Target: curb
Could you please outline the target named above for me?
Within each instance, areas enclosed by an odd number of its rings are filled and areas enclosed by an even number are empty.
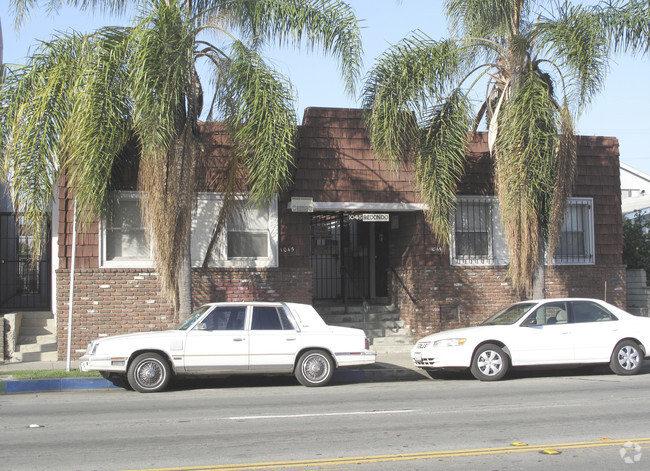
[[[103,378],[82,378],[57,378],[43,379],[21,380],[0,380],[0,394],[9,394],[33,392],[58,392],[76,390],[94,390],[117,389],[113,383]]]
[[[11,394],[41,392],[61,392],[77,390],[97,390],[120,389],[110,381],[103,378],[85,378],[58,378],[23,380],[0,380],[0,394]],[[332,383],[360,382],[401,381],[410,381],[426,379],[422,374],[417,371],[405,368],[395,367],[389,368],[349,369],[342,369],[335,372]]]

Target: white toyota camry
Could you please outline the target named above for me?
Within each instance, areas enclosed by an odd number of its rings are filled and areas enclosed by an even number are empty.
[[[363,330],[327,325],[311,305],[290,303],[214,303],[204,305],[175,330],[122,335],[93,340],[80,360],[80,370],[85,371],[99,371],[105,377],[120,385],[126,380],[131,387],[140,392],[156,392],[165,389],[172,375],[271,373],[294,374],[300,383],[306,386],[322,386],[328,383],[337,367],[375,363],[376,352],[369,350],[369,343]]]
[[[629,375],[639,373],[650,346],[650,318],[637,317],[603,301],[591,299],[566,298],[519,302],[497,313],[478,326],[435,333],[418,341],[410,353],[416,366],[425,370],[433,377],[445,369],[469,368],[475,378],[485,381],[499,380],[506,374],[510,367],[540,365],[566,365],[608,363],[613,372],[620,375]]]

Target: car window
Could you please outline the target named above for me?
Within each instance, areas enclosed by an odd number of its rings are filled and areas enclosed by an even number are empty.
[[[246,314],[246,306],[219,306],[212,311],[202,322],[197,325],[197,328],[204,330],[244,330]]]
[[[576,301],[571,303],[572,308],[573,322],[576,323],[599,322],[617,320],[617,317],[603,307],[595,303],[587,301]]]
[[[212,307],[211,305],[203,305],[197,310],[187,319],[180,324],[177,328],[179,330],[186,330],[203,315],[206,311]]]
[[[565,324],[568,322],[567,307],[565,302],[555,302],[551,303],[545,304],[536,309],[527,319],[523,324],[528,326],[533,325],[546,325]]]
[[[277,307],[261,306],[257,306],[253,308],[253,314],[251,330],[283,330],[283,326]]]
[[[535,306],[535,303],[517,303],[506,308],[491,317],[482,323],[481,325],[509,325],[513,324],[518,320],[533,307]]]

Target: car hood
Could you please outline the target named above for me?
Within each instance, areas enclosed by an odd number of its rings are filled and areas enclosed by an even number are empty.
[[[155,337],[161,337],[176,336],[182,333],[184,331],[174,330],[168,330],[166,331],[140,332],[136,333],[125,334],[100,338],[96,339],[96,342],[119,341],[125,341],[132,340],[145,339]]]
[[[455,338],[470,338],[472,337],[488,331],[493,332],[503,326],[485,325],[480,326],[470,327],[442,331],[442,332],[435,333],[420,339],[418,342],[431,342],[444,339]]]

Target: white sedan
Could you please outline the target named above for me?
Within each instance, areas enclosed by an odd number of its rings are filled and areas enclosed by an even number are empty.
[[[271,373],[292,373],[304,386],[322,386],[328,383],[337,367],[371,364],[376,361],[376,352],[369,350],[369,343],[363,330],[336,326],[328,326],[311,305],[288,303],[214,303],[204,305],[175,330],[122,335],[93,340],[80,360],[80,370],[85,371],[100,371],[104,377],[123,384],[125,379],[132,388],[140,392],[155,392],[163,390],[167,386],[172,375]]]
[[[629,375],[639,373],[650,346],[650,318],[634,316],[608,303],[593,299],[566,298],[531,301],[516,303],[497,313],[478,326],[435,333],[418,341],[410,353],[416,366],[425,370],[433,377],[445,369],[469,368],[475,379],[490,381],[502,379],[511,366],[596,364],[608,362],[613,372],[620,375]]]

